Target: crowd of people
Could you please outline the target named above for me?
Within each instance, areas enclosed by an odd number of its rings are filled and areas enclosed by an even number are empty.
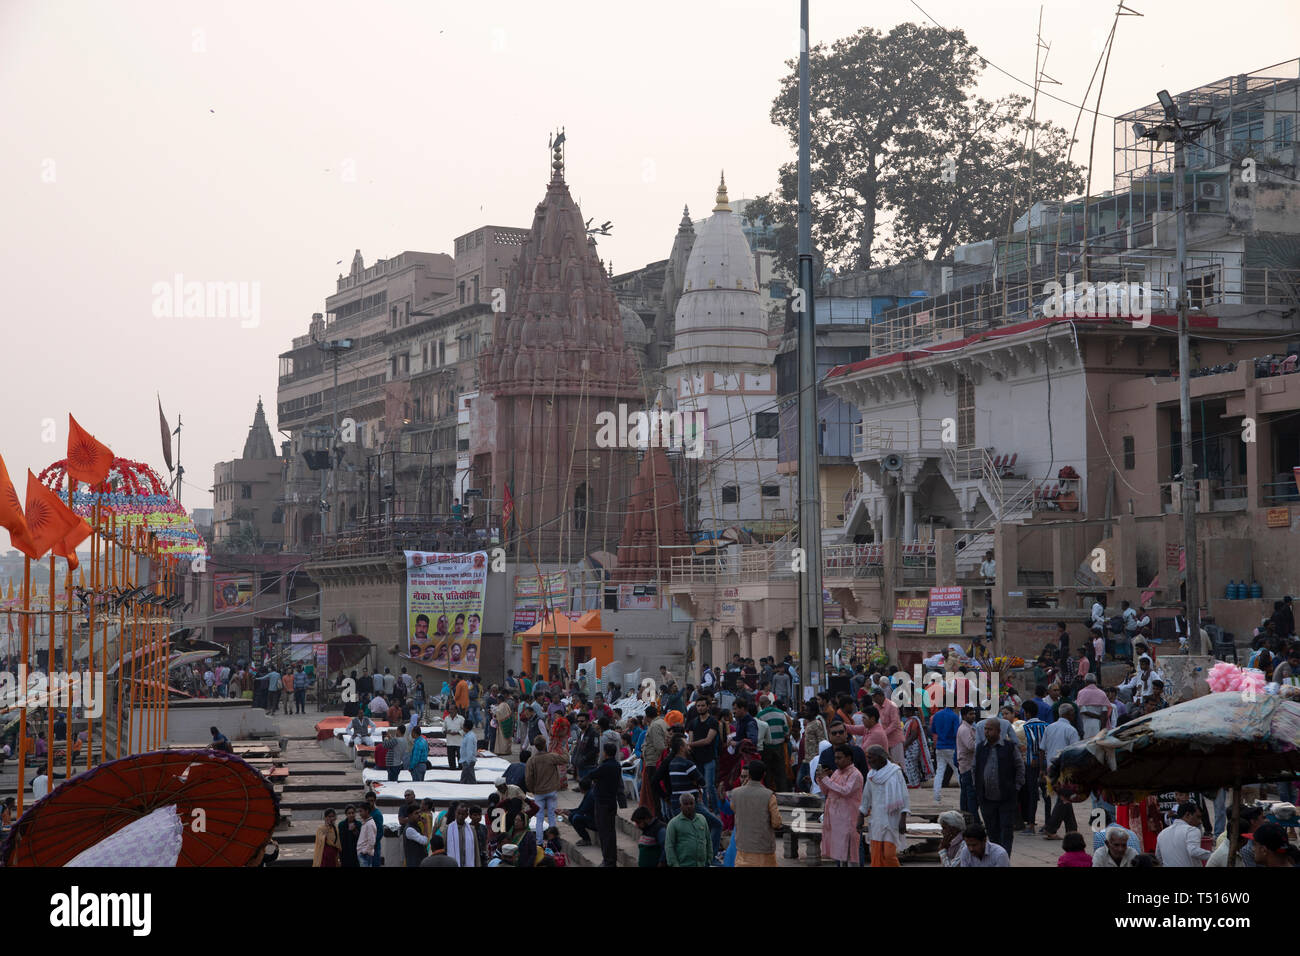
[[[1226,848],[1227,794],[1164,793],[1117,805],[1093,794],[1087,829],[1080,832],[1077,796],[1060,778],[1060,753],[1074,743],[1170,705],[1159,663],[1139,623],[1134,648],[1112,643],[1072,653],[1065,624],[1034,665],[1041,681],[1027,700],[1006,684],[996,702],[976,700],[976,676],[963,665],[948,675],[947,701],[910,700],[896,692],[905,677],[897,667],[852,662],[841,670],[848,692],[822,692],[797,704],[798,673],[792,659],[732,660],[726,669],[706,669],[698,685],[682,684],[662,666],[657,680],[621,700],[617,686],[593,693],[560,670],[547,679],[509,672],[505,684],[482,687],[471,677],[426,694],[422,679],[388,672],[355,678],[364,692],[352,712],[410,727],[440,711],[446,734],[449,768],[472,761],[479,742],[495,755],[520,757],[497,786],[500,800],[485,808],[468,806],[438,813],[410,802],[401,814],[404,845],[421,859],[466,852],[473,865],[563,865],[558,826],[572,827],[579,846],[599,844],[603,866],[617,865],[616,814],[632,800],[640,866],[775,866],[775,836],[785,828],[775,794],[794,792],[821,795],[821,856],[837,865],[897,866],[907,840],[907,816],[927,789],[939,805],[945,786],[957,787],[960,809],[939,815],[939,858],[945,866],[1010,866],[1018,836],[1061,841],[1060,866],[1224,865],[1230,849],[1251,866],[1256,829],[1271,826],[1252,807],[1243,810],[1243,832],[1235,848]],[[393,781],[404,767],[421,780],[426,756],[408,744],[419,732],[388,749],[383,760]],[[1140,656],[1125,679],[1101,685],[1100,663],[1136,649]],[[571,785],[581,797],[577,807],[562,812],[557,796]],[[495,829],[474,830],[498,808],[505,816]],[[515,836],[532,835],[523,844],[502,842],[502,826]],[[1283,865],[1293,856],[1288,843],[1273,857]],[[455,830],[460,808],[470,829]]]

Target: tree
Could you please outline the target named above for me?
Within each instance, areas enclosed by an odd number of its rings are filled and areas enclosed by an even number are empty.
[[[1014,95],[992,102],[977,97],[965,104],[958,118],[943,132],[913,131],[905,134],[903,149],[884,191],[884,201],[893,212],[890,238],[883,243],[888,255],[895,260],[927,258],[938,262],[957,245],[1005,234],[1014,218],[1029,208],[1031,200],[1058,199],[1079,192],[1084,186],[1083,167],[1064,161],[1070,138],[1064,129],[1028,118],[1029,99]]]
[[[989,224],[1006,215],[1013,192],[1022,200],[1028,195],[1027,150],[1015,142],[1027,127],[1024,97],[1009,97],[991,104],[970,94],[984,63],[961,31],[901,23],[887,34],[865,27],[852,36],[810,49],[810,156],[813,240],[831,267],[860,271],[905,256],[929,255],[940,259],[958,242],[987,236]],[[746,215],[765,218],[776,230],[779,263],[796,275],[797,166],[789,162],[781,167],[777,191],[750,202]],[[1070,168],[1056,158],[1068,138],[1061,128],[1037,123],[1034,198],[1056,198],[1072,181]],[[770,116],[797,143],[798,65],[791,60]],[[958,189],[944,179],[944,158],[955,154]],[[881,250],[882,225],[894,232]]]

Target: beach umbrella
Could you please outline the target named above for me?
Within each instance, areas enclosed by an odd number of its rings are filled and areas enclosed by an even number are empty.
[[[107,762],[66,781],[34,805],[20,818],[0,852],[4,866],[247,866],[254,862],[271,839],[278,815],[277,800],[271,784],[254,767],[234,755],[210,750],[154,751]]]

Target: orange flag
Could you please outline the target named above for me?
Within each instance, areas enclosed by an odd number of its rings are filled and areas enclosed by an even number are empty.
[[[69,478],[75,481],[83,481],[93,486],[98,484],[106,479],[111,468],[113,457],[111,450],[84,430],[70,414],[67,448],[67,460],[66,471]]]
[[[15,489],[2,457],[0,457],[0,524],[10,532],[12,546],[34,559],[40,556],[35,553],[35,546],[31,539],[28,525]]]
[[[75,559],[75,546],[91,534],[90,526],[79,517],[51,490],[42,484],[29,469],[27,479],[26,516],[28,530],[36,553],[32,557],[37,559],[53,548],[58,555],[66,557],[71,552],[70,565]]]

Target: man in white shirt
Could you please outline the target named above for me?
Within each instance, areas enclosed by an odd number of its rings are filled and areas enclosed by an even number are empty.
[[[1132,867],[1134,859],[1138,856],[1138,852],[1128,845],[1128,831],[1118,826],[1111,826],[1106,830],[1104,843],[1093,852],[1092,864],[1093,868],[1127,868]]]
[[[1139,606],[1136,615],[1136,620],[1137,630],[1140,634],[1144,628],[1151,628],[1151,618],[1147,613],[1145,607]]]
[[[1177,808],[1175,821],[1158,835],[1156,847],[1156,857],[1163,867],[1190,867],[1203,865],[1212,853],[1201,846],[1202,831],[1202,820],[1199,808],[1193,803],[1184,803]]]
[[[971,868],[1010,867],[1009,857],[1005,850],[997,844],[988,841],[987,832],[981,824],[973,824],[964,831],[964,845],[959,854],[957,866]]]
[[[448,768],[453,770],[458,769],[458,760],[460,748],[464,739],[464,732],[465,719],[454,706],[451,712],[443,721]]]
[[[1150,656],[1144,655],[1139,660],[1139,671],[1121,685],[1120,689],[1128,688],[1131,692],[1131,700],[1136,705],[1140,705],[1145,697],[1152,693],[1152,685],[1154,681],[1163,681],[1163,673],[1152,668]]]
[[[1094,601],[1091,611],[1091,627],[1094,632],[1098,632],[1104,634],[1106,627],[1105,606],[1099,601]]]

